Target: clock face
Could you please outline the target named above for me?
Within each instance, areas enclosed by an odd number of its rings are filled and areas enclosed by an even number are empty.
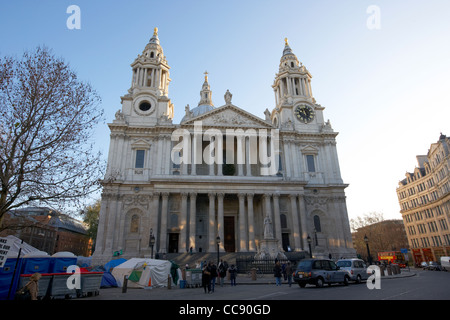
[[[294,112],[294,113],[298,120],[303,121],[301,122],[307,123],[311,122],[314,118],[315,112],[314,114],[314,110],[311,107],[306,105],[301,105],[303,106],[297,106]]]

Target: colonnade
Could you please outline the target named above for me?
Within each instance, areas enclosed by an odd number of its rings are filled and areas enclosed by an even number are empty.
[[[277,193],[254,193],[234,192],[238,198],[237,226],[235,247],[237,252],[257,252],[256,234],[262,234],[255,229],[255,222],[254,201],[256,195],[262,195],[257,199],[262,199],[262,204],[263,215],[269,217],[273,221],[274,231],[274,238],[279,240],[281,245],[282,232],[279,200],[281,195]],[[178,247],[180,252],[185,252],[191,249],[196,252],[198,248],[196,248],[197,198],[197,192],[180,192],[179,239]],[[217,246],[216,239],[218,235],[221,240],[219,247],[219,251],[225,251],[224,244],[225,235],[224,230],[224,202],[225,192],[208,192],[208,205],[207,248],[207,252],[217,252]],[[290,214],[292,223],[291,234],[294,241],[293,246],[296,251],[307,248],[306,208],[303,195],[293,193],[288,195],[290,204]],[[168,251],[168,203],[170,193],[164,191],[161,195],[161,217],[159,235],[159,252],[164,253]],[[154,209],[159,208],[160,197],[154,195]],[[188,217],[188,197],[190,201]]]

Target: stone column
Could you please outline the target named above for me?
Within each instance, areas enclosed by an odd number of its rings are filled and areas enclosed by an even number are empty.
[[[293,224],[294,237],[294,241],[295,251],[300,251],[301,249],[301,237],[300,233],[299,222],[297,206],[297,199],[296,201],[297,195],[295,194],[290,194],[289,197],[290,197],[291,205],[291,212]]]
[[[273,196],[274,215],[275,225],[275,238],[279,240],[279,245],[281,249],[282,246],[282,240],[281,225],[280,212],[279,203],[279,199],[280,195],[278,193],[274,193]]]
[[[225,251],[224,248],[224,206],[223,208],[224,193],[219,193],[217,194],[218,208],[218,217],[217,221],[218,231],[218,236],[219,236],[221,240],[219,248],[220,251]]]
[[[215,252],[216,242],[215,240],[216,236],[215,212],[215,193],[209,193],[209,216],[208,237],[208,241],[209,247],[208,252]]]
[[[105,228],[106,217],[109,213],[107,209],[110,196],[103,193],[101,197],[101,204],[99,216],[98,230],[97,235],[97,240],[95,250],[96,255],[99,255],[103,253],[104,246],[106,235],[105,231],[107,232],[109,230],[105,230]]]
[[[181,217],[179,227],[180,225],[180,231],[179,248],[178,252],[181,253],[187,252],[186,244],[187,230],[187,200],[188,194],[184,192],[182,193],[181,194]]]
[[[247,196],[248,217],[248,226],[249,242],[249,246],[248,250],[251,252],[255,252],[256,250],[255,236],[254,223],[253,199],[254,195],[255,194],[249,193]]]
[[[239,238],[240,242],[239,249],[240,252],[244,252],[248,251],[247,244],[246,226],[245,207],[245,194],[240,193],[239,195],[238,193],[239,203]]]
[[[189,251],[192,246],[192,251],[196,253],[196,247],[195,243],[196,237],[196,198],[197,194],[195,193],[191,193],[189,194],[190,198],[190,220],[189,225],[190,223],[189,233],[189,237],[188,249]]]
[[[303,249],[306,250],[308,247],[307,239],[308,235],[306,221],[306,206],[303,194],[298,196],[299,204],[300,217],[301,235],[302,242],[301,244]]]
[[[118,219],[118,211],[117,209],[118,195],[112,195],[109,207],[109,211],[108,224],[106,230],[105,249],[105,253],[108,254],[113,252],[114,238],[115,231],[117,226],[116,222]],[[125,231],[121,230],[122,234]],[[118,245],[120,245],[120,242],[118,242]]]
[[[241,135],[237,135],[236,137],[237,143],[237,154],[236,158],[237,160],[238,176],[243,176],[243,166],[245,162],[245,154],[246,156],[245,147],[245,136]]]
[[[162,194],[162,199],[161,220],[160,241],[159,252],[162,253],[167,253],[167,224],[168,204],[169,193],[165,192],[163,193]]]

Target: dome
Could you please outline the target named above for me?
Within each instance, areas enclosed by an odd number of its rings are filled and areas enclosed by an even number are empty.
[[[181,121],[182,122],[183,122],[188,119],[191,118],[193,118],[208,112],[214,109],[215,109],[215,107],[210,105],[200,105],[190,110],[191,114],[192,115],[188,118],[185,115]]]

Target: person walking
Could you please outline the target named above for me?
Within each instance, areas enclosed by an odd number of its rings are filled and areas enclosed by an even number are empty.
[[[228,266],[226,261],[223,261],[221,260],[218,267],[218,272],[219,276],[220,286],[223,287],[225,278],[226,277],[226,273],[228,269]]]
[[[210,293],[211,291],[210,283],[211,281],[210,274],[210,269],[208,265],[209,264],[204,263],[202,267],[202,284],[205,293]]]
[[[34,274],[30,276],[30,280],[29,281],[23,288],[19,290],[18,294],[16,295],[18,299],[22,300],[38,300],[39,287],[38,283],[41,277],[41,273],[34,273]]]
[[[289,287],[291,287],[292,281],[292,271],[293,273],[290,261],[288,261],[285,269],[287,279]]]
[[[276,286],[281,286],[281,284],[282,270],[281,265],[279,261],[278,260],[275,264],[273,271],[274,271],[274,276],[276,280]]]
[[[236,286],[236,281],[237,269],[234,264],[232,264],[228,271],[229,271],[230,275],[230,282],[231,286]]]
[[[210,263],[211,283],[211,292],[214,292],[215,290],[215,286],[217,275],[217,267],[214,262],[211,261]]]

